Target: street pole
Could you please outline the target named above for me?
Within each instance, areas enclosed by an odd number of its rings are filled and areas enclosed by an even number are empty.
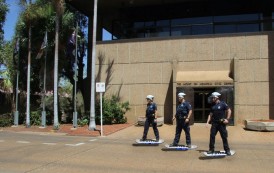
[[[46,41],[44,39],[44,42],[46,42],[45,52],[44,67],[44,75],[43,90],[43,103],[42,108],[43,106],[42,117],[42,124],[41,122],[42,128],[45,128],[46,126],[46,118],[45,103],[46,87],[46,77],[47,61],[47,32],[45,33]]]
[[[26,111],[26,127],[29,128],[30,126],[30,91],[31,93],[30,88],[30,83],[31,67],[31,44],[32,30],[30,26],[29,25],[28,36],[29,36],[28,41],[28,58],[27,75],[27,94]]]
[[[77,128],[78,124],[77,126],[77,105],[76,107],[77,103],[77,89],[78,73],[78,67],[77,58],[78,58],[77,54],[78,48],[77,50],[78,44],[78,22],[76,22],[75,39],[75,54],[74,71],[74,104],[73,121],[73,128]]]
[[[100,92],[100,110],[101,124],[101,136],[103,136],[103,120],[102,107],[103,107],[102,104],[102,92]]]
[[[18,56],[16,64],[17,65],[16,84],[16,97],[15,95],[16,99],[15,104],[16,108],[15,106],[14,119],[14,126],[12,127],[17,127],[18,125],[19,114],[18,109],[18,91],[19,87],[18,89],[19,76],[20,70],[19,72],[20,60],[20,38],[18,38],[16,39],[15,48],[15,52],[17,52],[17,55]],[[16,58],[14,57],[15,58],[15,62],[16,60]],[[14,55],[15,57],[16,55]]]
[[[96,92],[99,92],[100,94],[100,111],[101,125],[101,138],[103,135],[103,110],[102,97],[102,93],[105,92],[105,83],[101,82],[100,83],[96,83]]]
[[[91,94],[90,111],[90,117],[89,130],[96,130],[95,117],[95,69],[96,51],[96,37],[97,19],[97,0],[94,0],[94,8],[93,25],[93,33],[92,46],[92,50],[91,73]]]
[[[17,69],[16,85],[16,108],[14,114],[14,126],[18,126],[18,119],[19,115],[18,108],[18,88],[19,74],[19,69]],[[19,52],[18,54],[18,67],[19,65]]]

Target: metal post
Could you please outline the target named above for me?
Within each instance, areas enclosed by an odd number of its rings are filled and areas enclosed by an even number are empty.
[[[100,107],[101,121],[101,136],[103,136],[103,121],[102,108],[102,92],[100,92]]]
[[[17,127],[18,125],[19,114],[18,107],[18,92],[19,86],[18,88],[19,75],[20,71],[19,73],[20,55],[20,50],[19,52],[20,47],[19,45],[20,41],[20,38],[17,38],[16,44],[16,48],[18,52],[18,55],[17,68],[16,84],[16,106],[14,114],[14,127]]]
[[[19,74],[19,70],[17,70],[17,74],[16,85],[16,109],[14,113],[14,126],[18,126],[18,114],[19,116],[18,107],[18,86]]]
[[[99,82],[101,83],[96,83],[96,92],[99,92],[100,94],[100,108],[101,122],[101,136],[103,136],[103,109],[102,111],[103,107],[102,98],[102,93],[105,92],[105,83]]]
[[[41,124],[42,128],[45,127],[46,127],[46,115],[45,106],[45,102],[46,86],[46,77],[47,61],[47,32],[44,34],[46,34],[45,38],[46,37],[45,53],[44,68],[44,75],[43,90],[43,102],[42,119],[41,117],[42,121]],[[44,41],[45,43],[45,40]]]
[[[74,72],[74,104],[73,121],[73,127],[76,128],[77,128],[78,124],[77,123],[77,105],[76,107],[77,101],[77,89],[78,73],[78,67],[77,58],[78,58],[77,54],[78,48],[77,50],[78,44],[78,22],[76,22],[75,39],[75,55]]]
[[[91,94],[90,111],[90,119],[89,130],[94,130],[96,129],[95,118],[95,70],[96,52],[96,37],[97,19],[97,4],[98,0],[94,0],[94,8],[93,25],[93,34],[92,49],[91,72]]]
[[[27,94],[26,111],[26,127],[29,128],[30,126],[30,115],[31,117],[30,108],[30,82],[31,78],[30,80],[31,72],[31,56],[32,52],[31,45],[31,40],[32,30],[30,26],[29,25],[28,37],[29,35],[28,42],[28,58],[27,75]]]

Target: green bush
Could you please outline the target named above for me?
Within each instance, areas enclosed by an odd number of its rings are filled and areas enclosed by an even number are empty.
[[[111,98],[109,98],[103,97],[102,100],[103,107],[102,108],[103,120],[103,124],[122,124],[127,122],[127,120],[125,116],[123,115],[130,109],[129,106],[129,102],[119,103],[120,99],[118,96],[114,95],[112,95]],[[95,121],[96,119],[96,124],[100,124],[101,120],[100,104],[100,100],[98,100],[97,99],[95,108],[96,114]]]
[[[14,125],[13,124],[13,116],[10,114],[2,114],[4,115],[0,115],[0,127],[6,127]]]
[[[112,95],[110,98],[106,97],[102,97],[103,107],[103,124],[119,124],[126,123],[127,121],[126,117],[124,116],[126,112],[130,109],[129,106],[129,102],[120,102],[120,98],[116,95]],[[47,125],[51,125],[53,120],[53,96],[51,95],[46,97],[46,123]],[[30,114],[30,125],[33,126],[33,125],[40,126],[41,124],[42,112],[41,108],[36,111],[32,111]],[[60,98],[60,109],[65,112],[73,112],[71,104],[72,103],[71,98],[67,98],[63,97],[65,98]],[[0,115],[0,127],[10,126],[13,125],[13,120],[14,118],[12,114],[8,114],[4,115]],[[79,126],[83,126],[88,125],[90,117],[90,115],[88,112],[78,118],[77,123]],[[100,124],[101,123],[100,110],[100,100],[98,99],[96,100],[95,109],[95,118],[96,124]],[[19,112],[19,124],[25,124],[26,122],[26,116],[24,112]]]
[[[38,126],[41,125],[41,118],[42,114],[41,111],[32,111],[30,114],[30,125]]]
[[[77,124],[82,127],[86,125],[88,125],[89,121],[89,117],[87,116],[85,116],[83,117],[79,119],[78,118]]]
[[[61,96],[57,99],[59,99],[58,104],[58,117],[60,122],[62,121],[61,119],[61,115],[64,113],[68,114],[67,115],[66,120],[63,121],[66,122],[71,122],[72,120],[73,105],[72,101],[70,97],[65,97]],[[51,125],[53,124],[54,114],[54,99],[53,95],[49,94],[50,95],[46,95],[45,100],[45,106],[46,110],[45,110],[47,114],[46,117],[46,121],[47,125]],[[42,111],[42,102],[39,110]]]
[[[1,117],[0,122],[0,127],[5,127],[12,126],[13,122],[13,119],[10,118],[6,119],[2,119]]]
[[[34,111],[30,112],[30,125],[33,126],[38,126],[42,125],[42,114],[41,110],[36,110],[38,111]],[[52,124],[52,120],[50,115],[49,112],[46,112],[46,125],[50,125]],[[23,122],[20,124],[26,124],[26,116],[22,114],[20,114],[19,117],[21,120],[23,116],[24,119]]]
[[[30,112],[30,125],[33,126],[33,125],[36,126],[37,124],[37,126],[41,125],[41,111],[34,111]],[[23,124],[26,124],[26,119],[24,119]],[[23,117],[26,118],[26,116]]]

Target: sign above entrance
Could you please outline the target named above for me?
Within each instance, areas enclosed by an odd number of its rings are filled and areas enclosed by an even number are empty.
[[[195,87],[216,86],[233,86],[233,78],[232,80],[229,76],[229,71],[178,71],[176,76],[176,80],[177,86],[191,86]]]

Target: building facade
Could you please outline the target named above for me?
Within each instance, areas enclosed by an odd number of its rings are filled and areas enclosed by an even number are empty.
[[[164,123],[172,123],[172,117],[175,112],[177,101],[176,94],[182,91],[187,94],[186,98],[193,106],[193,117],[192,122],[201,123],[206,122],[210,107],[208,97],[213,91],[221,92],[222,98],[232,107],[233,117],[230,124],[242,123],[246,119],[274,119],[274,101],[272,91],[274,87],[274,75],[272,66],[274,62],[274,34],[273,30],[274,16],[274,2],[267,0],[242,0],[234,1],[218,0],[174,0],[166,1],[146,0],[113,0],[114,2],[102,2],[98,1],[98,34],[99,38],[96,49],[98,57],[96,65],[97,73],[100,73],[100,80],[104,81],[111,73],[111,78],[106,95],[110,95],[119,92],[123,101],[129,101],[131,109],[126,115],[129,122],[135,122],[139,116],[144,116],[146,105],[145,95],[151,94],[155,96],[155,101],[158,105],[159,115],[164,117]],[[87,10],[93,8],[93,4],[85,0],[81,0],[83,5],[72,0],[68,2],[92,18],[92,10]],[[110,32],[112,40],[103,42],[102,28]],[[111,62],[113,64],[109,70]]]

